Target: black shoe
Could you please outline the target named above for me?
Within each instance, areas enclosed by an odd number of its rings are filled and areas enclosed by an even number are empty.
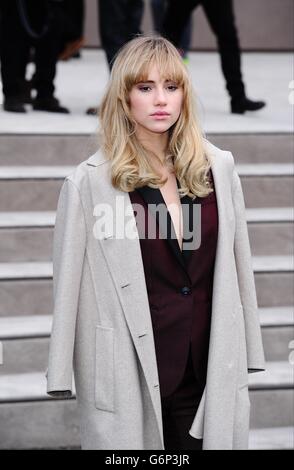
[[[231,112],[237,114],[242,114],[246,111],[256,111],[264,107],[267,104],[263,101],[253,101],[245,97],[244,98],[238,99],[232,99],[231,102]]]
[[[33,108],[34,110],[51,112],[56,113],[64,113],[68,114],[69,110],[66,108],[60,105],[58,100],[53,97],[49,97],[51,98],[45,98],[41,99],[37,98],[33,101]]]
[[[3,108],[5,111],[19,113],[26,113],[26,110],[24,106],[24,102],[22,99],[15,97],[9,97],[11,98],[6,98],[4,99]]]

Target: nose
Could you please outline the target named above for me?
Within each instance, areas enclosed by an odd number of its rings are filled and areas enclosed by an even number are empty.
[[[156,89],[155,94],[155,105],[162,105],[166,104],[167,100],[166,95],[165,89],[160,87]]]

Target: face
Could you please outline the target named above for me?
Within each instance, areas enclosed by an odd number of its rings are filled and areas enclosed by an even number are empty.
[[[132,116],[137,123],[137,131],[141,136],[153,134],[161,134],[166,133],[171,126],[177,121],[181,112],[183,97],[183,92],[182,88],[177,86],[177,84],[169,80],[161,79],[157,67],[154,66],[150,68],[147,81],[135,84],[131,90],[129,95],[130,103],[130,109]]]

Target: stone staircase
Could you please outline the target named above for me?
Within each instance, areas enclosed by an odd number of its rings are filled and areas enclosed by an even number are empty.
[[[79,448],[78,420],[75,397],[69,400],[55,400],[46,395],[46,372],[53,303],[52,292],[52,247],[55,212],[60,188],[64,178],[76,164],[87,157],[93,147],[89,136],[28,135],[4,136],[0,140],[0,339],[3,349],[3,363],[0,367],[0,448]],[[293,138],[288,134],[269,135],[255,134],[213,134],[208,136],[209,140],[221,148],[231,150],[235,158],[245,197],[247,218],[258,300],[260,320],[267,364],[267,372],[249,375],[251,408],[250,449],[294,449],[294,370],[289,358],[294,339],[293,244],[294,208]]]

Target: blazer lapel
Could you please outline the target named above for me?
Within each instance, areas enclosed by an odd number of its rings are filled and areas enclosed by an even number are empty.
[[[177,259],[184,269],[186,270],[185,261],[177,239],[173,223],[165,202],[161,192],[158,188],[152,188],[148,186],[143,186],[145,187],[137,188],[137,190],[144,199],[148,207],[149,211],[155,219],[157,224],[158,224],[160,233],[162,238],[166,239],[173,253]],[[160,204],[160,211],[156,210]]]
[[[171,216],[161,192],[159,188],[152,188],[147,185],[136,189],[146,202],[148,209],[155,219],[158,225],[162,237],[166,239],[173,253],[178,261],[185,270],[187,270],[187,264],[190,258],[192,251],[191,249],[186,249],[183,244],[183,250],[180,248],[172,220]],[[193,235],[193,237],[197,236],[196,229],[196,225],[194,228],[195,208],[193,205],[198,201],[198,197],[194,201],[188,196],[183,196],[180,200],[182,206],[183,220],[183,242],[188,241]],[[158,205],[161,205],[161,207],[164,212],[164,217],[159,217],[159,211],[156,210]],[[177,178],[177,185],[180,189],[180,184]]]

